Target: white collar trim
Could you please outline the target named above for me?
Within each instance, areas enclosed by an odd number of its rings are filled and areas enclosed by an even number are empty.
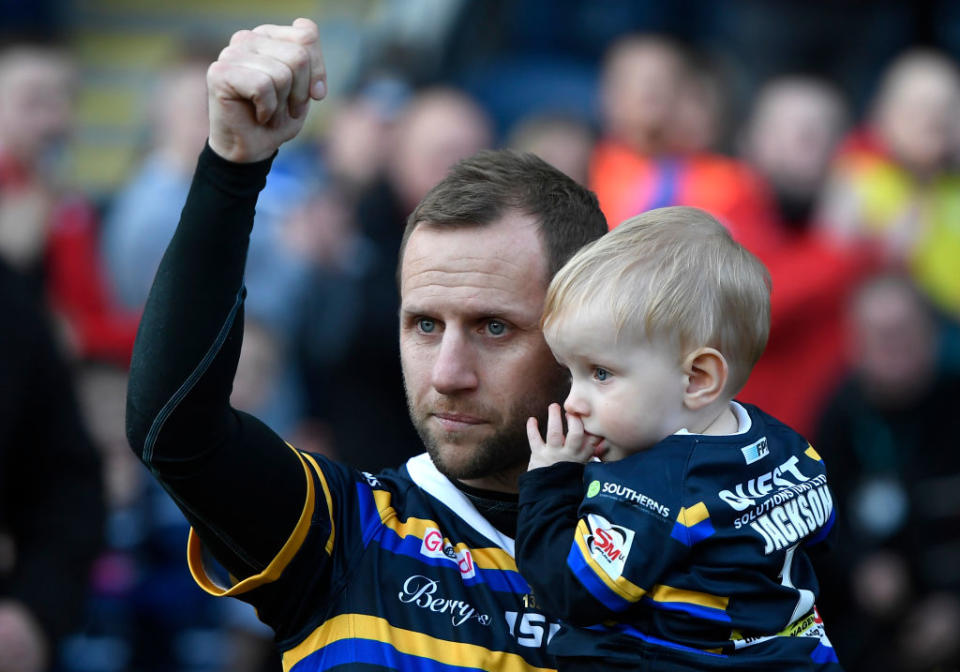
[[[752,420],[748,412],[742,405],[735,401],[730,400],[730,408],[736,417],[738,424],[738,431],[728,436],[740,435],[749,432],[752,427]],[[674,434],[679,435],[696,435],[689,431],[685,427]]]
[[[415,484],[445,505],[475,530],[486,537],[514,558],[515,552],[515,543],[513,539],[500,532],[480,514],[467,497],[445,476],[439,472],[428,454],[424,453],[408,459],[406,466],[411,478]]]

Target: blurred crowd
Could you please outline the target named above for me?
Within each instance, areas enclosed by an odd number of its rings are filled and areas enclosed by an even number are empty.
[[[454,13],[435,33],[397,30],[326,105],[330,108],[313,139],[280,151],[259,204],[248,260],[245,339],[232,399],[297,445],[369,471],[396,465],[423,449],[408,420],[399,365],[395,261],[407,213],[456,160],[493,146],[535,152],[596,192],[611,227],[649,208],[687,204],[711,211],[768,266],[773,280],[772,328],[768,348],[739,399],[759,404],[809,438],[828,464],[844,533],[835,554],[820,560],[821,611],[842,663],[850,670],[954,670],[960,662],[960,306],[960,16],[948,3],[926,3],[922,31],[905,2],[838,3],[829,11],[814,3],[718,2],[729,14],[718,18],[708,3],[527,2],[453,3]],[[77,65],[68,50],[50,43],[10,42],[0,58],[0,672],[52,669],[64,672],[276,670],[269,634],[245,605],[212,600],[193,585],[184,561],[186,522],[127,447],[123,425],[126,372],[138,319],[165,246],[173,234],[206,133],[205,69],[212,58],[187,49],[156,81],[149,147],[117,192],[96,199],[64,189],[57,163],[75,115]]]

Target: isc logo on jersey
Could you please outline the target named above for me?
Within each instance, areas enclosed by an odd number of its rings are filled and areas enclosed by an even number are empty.
[[[631,529],[612,523],[603,517],[595,514],[588,514],[586,521],[589,529],[589,533],[585,540],[592,556],[608,576],[616,580],[621,576],[625,561],[630,551],[635,533]]]
[[[423,538],[420,551],[423,556],[445,559],[457,565],[463,578],[473,578],[476,573],[474,562],[470,550],[456,551],[452,545],[444,539],[440,531],[436,528],[428,528]]]

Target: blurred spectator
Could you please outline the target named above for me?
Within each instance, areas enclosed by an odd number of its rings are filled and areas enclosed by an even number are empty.
[[[399,120],[390,157],[387,163],[387,177],[403,213],[403,220],[387,223],[398,242],[406,216],[433,185],[440,180],[455,162],[491,145],[492,133],[488,118],[472,99],[454,89],[434,88],[418,92]]]
[[[215,56],[207,56],[202,49],[192,48],[185,60],[172,66],[161,76],[151,105],[152,149],[131,181],[116,195],[105,225],[103,249],[113,282],[127,307],[139,311],[143,306],[162,255],[176,228],[180,207],[185,201],[198,155],[206,140],[207,130],[206,69]],[[283,234],[285,220],[297,205],[305,202],[314,186],[315,175],[298,163],[295,155],[290,159],[280,156],[258,205],[257,224],[251,237],[246,279],[248,294],[245,312],[278,325],[284,338],[296,320],[294,308],[307,267],[298,251],[288,247]]]
[[[380,76],[362,86],[360,91],[336,107],[326,133],[323,154],[327,170],[340,187],[353,196],[361,192],[380,176],[389,155],[389,138],[397,118],[409,100],[411,93],[406,83],[396,78]]]
[[[937,370],[938,325],[925,299],[908,280],[899,276],[881,276],[866,283],[857,293],[850,309],[852,372],[833,397],[822,419],[816,446],[829,466],[831,481],[846,530],[837,554],[819,569],[824,584],[822,608],[841,660],[848,670],[918,670],[955,669],[960,662],[960,489],[960,453],[952,448],[960,431],[960,377]]]
[[[824,80],[796,75],[781,77],[770,81],[759,91],[741,134],[740,153],[771,186],[781,222],[796,231],[803,231],[809,224],[836,150],[848,127],[847,111],[840,93]]]
[[[679,154],[691,154],[701,152],[717,151],[723,135],[726,113],[726,88],[718,70],[706,62],[703,57],[691,58],[687,65],[687,74],[681,81],[674,108],[673,119],[669,125],[667,145]]]
[[[126,670],[165,672],[254,672],[278,668],[278,657],[272,648],[272,632],[256,620],[253,610],[243,603],[227,604],[212,598],[196,587],[183,560],[189,524],[129,450],[124,429],[126,371],[113,365],[87,364],[80,369],[78,378],[81,406],[103,460],[108,509],[107,546],[95,561],[85,626],[65,640],[57,672],[118,672]],[[252,323],[248,333],[252,347],[243,346],[234,393],[234,403],[240,408],[255,410],[270,395],[261,395],[259,387],[268,392],[276,373],[260,327]],[[235,660],[236,646],[243,648],[244,660]]]
[[[877,97],[868,126],[850,139],[836,165],[825,194],[820,219],[831,234],[847,244],[875,246],[891,265],[905,265],[920,288],[942,309],[960,317],[960,275],[955,264],[960,255],[960,198],[960,173],[950,164],[957,151],[960,125],[956,112],[960,103],[960,78],[953,62],[934,52],[917,51],[904,54],[889,68]]]
[[[108,359],[125,365],[129,360],[138,317],[118,309],[106,283],[98,249],[96,216],[91,205],[78,195],[64,192],[57,182],[57,160],[72,123],[75,73],[67,54],[54,47],[37,45],[15,45],[0,53],[0,228],[0,255],[13,267],[34,279],[37,298],[48,296],[76,356]]]
[[[179,210],[170,204],[184,203],[198,155],[206,140],[208,126],[206,96],[206,69],[210,61],[199,58],[176,65],[163,74],[149,106],[152,131],[151,151],[132,178],[115,197],[104,226],[103,241],[104,256],[118,297],[128,308],[140,311],[143,306],[161,256],[176,226]]]
[[[631,36],[618,41],[610,48],[604,66],[601,85],[602,115],[604,139],[621,145],[640,155],[656,156],[674,150],[667,144],[682,85],[687,74],[684,56],[679,47],[665,37],[651,36]]]
[[[61,637],[79,624],[90,564],[101,543],[103,520],[102,486],[99,460],[80,417],[69,372],[47,323],[24,279],[0,256],[0,314],[4,323],[0,331],[0,672],[38,672],[48,669]]]
[[[807,437],[812,435],[819,412],[846,367],[845,311],[851,290],[870,267],[870,259],[853,249],[839,249],[810,225],[811,211],[828,172],[829,164],[846,128],[843,100],[828,84],[812,78],[792,76],[772,80],[761,91],[741,135],[742,156],[771,186],[778,215],[774,224],[780,236],[780,246],[763,257],[773,280],[771,331],[767,347],[739,398],[762,405]]]
[[[578,182],[585,185],[588,179],[588,167],[595,140],[594,132],[586,123],[575,118],[555,115],[537,115],[522,120],[511,129],[507,142],[508,148],[534,153]]]
[[[611,227],[645,210],[672,205],[685,205],[703,208],[718,217],[741,243],[762,258],[779,244],[768,194],[757,176],[741,162],[702,151],[702,144],[709,141],[710,129],[719,127],[719,121],[679,114],[685,99],[699,84],[689,82],[696,74],[682,50],[666,38],[655,36],[630,36],[619,41],[610,48],[604,68],[601,88],[602,136],[591,161],[590,182]],[[680,144],[676,126],[680,122],[682,131],[697,125],[696,137]]]
[[[399,363],[398,329],[399,297],[395,276],[400,242],[408,213],[454,163],[491,144],[490,123],[483,111],[467,96],[453,89],[439,88],[418,92],[397,120],[385,166],[378,178],[358,197],[355,223],[345,218],[330,199],[311,208],[320,230],[329,227],[342,232],[339,245],[330,246],[332,237],[327,235],[324,247],[342,252],[327,258],[340,263],[315,264],[311,289],[305,293],[298,351],[307,386],[309,415],[326,428],[338,459],[353,466],[370,471],[402,463],[407,457],[422,452],[422,444],[409,421]]]

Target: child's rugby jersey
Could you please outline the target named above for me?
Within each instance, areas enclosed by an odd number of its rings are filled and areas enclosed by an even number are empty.
[[[583,656],[589,651],[627,661],[676,655],[679,660],[696,659],[702,667],[731,667],[731,656],[743,663],[766,660],[778,670],[837,661],[813,605],[819,588],[804,548],[824,541],[834,528],[835,512],[822,459],[808,442],[788,427],[752,406],[732,405],[740,422],[739,434],[721,436],[678,433],[641,452],[616,462],[562,463],[530,472],[521,478],[517,561],[545,611],[577,627],[565,627],[556,637],[550,650],[558,656]]]

